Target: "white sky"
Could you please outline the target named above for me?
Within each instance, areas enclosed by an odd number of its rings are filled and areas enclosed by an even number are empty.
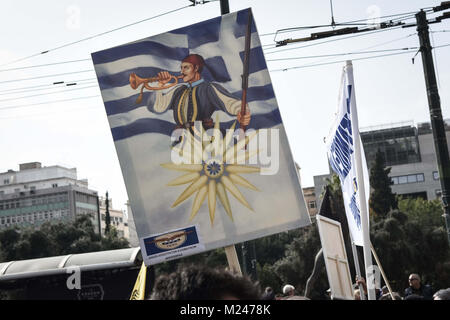
[[[0,4],[0,134],[0,173],[9,169],[18,170],[18,163],[38,161],[47,166],[57,164],[78,169],[78,178],[88,178],[90,187],[103,195],[108,190],[116,208],[123,209],[127,196],[119,164],[103,104],[96,81],[71,88],[94,87],[43,96],[15,99],[19,97],[63,90],[64,88],[40,91],[33,88],[28,92],[12,94],[6,90],[51,84],[56,81],[86,80],[95,78],[91,61],[9,71],[1,71],[5,69],[90,58],[90,53],[199,22],[220,15],[219,1],[185,9],[16,63],[4,65],[12,61],[64,45],[191,4],[188,0],[157,1],[137,0],[130,2],[111,0],[49,1],[22,1],[2,0]],[[328,173],[328,165],[323,137],[327,136],[336,108],[343,63],[270,73],[278,103],[294,158],[301,168],[302,186],[313,186],[313,175]],[[421,122],[430,121],[420,53],[411,63],[415,51],[406,54],[353,62],[356,94],[360,128],[407,121]],[[330,0],[229,0],[231,13],[251,6],[260,35],[291,27],[330,24]],[[418,46],[418,38],[414,27],[376,33],[295,50],[273,53],[268,52],[311,44],[315,41],[266,50],[266,59],[301,57],[359,51],[393,49]],[[399,1],[333,0],[334,14],[336,23],[416,11],[421,8],[439,5],[441,1]],[[449,117],[450,85],[450,46],[435,50],[443,117]],[[268,62],[269,70],[350,59],[351,55],[335,57]],[[430,26],[433,31],[448,31],[432,33],[435,46],[450,44],[450,19]],[[280,34],[276,39],[307,37],[310,33],[329,29],[310,29],[304,31]],[[84,70],[93,70],[88,72],[30,80],[12,81],[22,79]],[[71,101],[36,104],[44,102],[95,96],[99,97]],[[261,36],[262,45],[273,43],[273,35]],[[368,55],[354,55],[358,58]]]

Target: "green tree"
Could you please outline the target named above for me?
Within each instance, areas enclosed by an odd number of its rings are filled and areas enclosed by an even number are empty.
[[[118,237],[117,231],[113,227],[110,233],[103,239],[96,233],[90,217],[86,215],[81,215],[74,221],[70,223],[55,223],[47,222],[41,225],[40,229],[25,228],[23,229],[11,228],[0,231],[0,261],[7,261],[40,258],[63,255],[116,249],[129,247],[129,243],[126,239]]]
[[[421,275],[424,282],[431,284],[435,290],[450,287],[450,255],[446,232],[442,220],[442,210],[438,200],[428,201],[420,199],[404,199],[399,201],[399,209],[390,211],[385,218],[373,221],[371,225],[371,237],[372,243],[380,259],[381,263],[394,290],[403,293],[404,288],[408,286],[407,278],[410,273],[417,273]]]
[[[300,231],[300,235],[289,244],[287,246],[284,257],[277,261],[274,265],[273,269],[277,276],[281,279],[283,284],[289,283],[294,285],[298,294],[303,295],[305,290],[306,282],[312,271],[314,266],[314,260],[317,253],[321,247],[320,239],[317,226],[314,222],[312,225],[301,229]],[[329,287],[324,268],[311,293],[310,298],[315,299],[323,299],[325,291]]]
[[[110,231],[111,227],[111,219],[109,209],[109,203],[108,192],[106,192],[105,207],[106,205],[105,214],[105,232],[106,236]]]
[[[395,194],[391,190],[392,181],[389,175],[391,168],[386,168],[385,163],[384,157],[379,149],[376,154],[375,160],[370,171],[370,185],[373,190],[371,193],[369,203],[369,210],[371,215],[375,217],[385,217],[391,209],[397,209],[397,202]]]

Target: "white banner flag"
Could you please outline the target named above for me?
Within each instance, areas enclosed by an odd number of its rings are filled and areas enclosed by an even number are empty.
[[[370,189],[369,178],[365,156],[359,133],[355,99],[352,67],[349,63],[343,70],[340,95],[337,114],[329,136],[327,142],[328,159],[333,170],[340,178],[345,208],[350,232],[356,245],[363,246],[363,240],[362,225],[363,221],[367,221],[367,231],[369,218],[367,212]],[[360,204],[360,186],[361,182],[358,178],[356,161],[357,157],[361,157],[362,169],[362,175],[364,182],[366,205],[363,209]],[[359,154],[357,154],[355,146],[355,139],[358,139],[360,147]],[[366,214],[367,219],[361,219],[361,214]]]

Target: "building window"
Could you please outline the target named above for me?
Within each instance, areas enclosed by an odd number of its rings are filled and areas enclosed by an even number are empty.
[[[439,180],[439,175],[438,171],[433,171],[433,179],[435,180]]]
[[[435,189],[435,193],[437,197],[441,197],[442,196],[442,192],[441,189],[437,189],[436,191]]]
[[[407,175],[403,176],[391,177],[392,182],[394,185],[401,184],[416,183],[423,182],[425,181],[423,172],[418,174]]]
[[[9,180],[10,179],[4,179],[3,181],[3,185],[4,183],[5,185],[10,183]]]
[[[312,209],[316,208],[316,201],[309,201],[308,204],[310,209]]]
[[[57,182],[56,184],[55,182],[53,185],[52,183],[52,188],[57,188],[58,186]]]

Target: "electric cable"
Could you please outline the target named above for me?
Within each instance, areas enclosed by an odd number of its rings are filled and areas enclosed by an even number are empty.
[[[3,107],[0,108],[0,111],[3,110],[15,109],[20,108],[28,107],[38,105],[54,103],[65,102],[69,101],[87,99],[96,97],[100,97],[102,95],[93,95],[91,96],[87,96],[74,98],[58,100],[42,102],[38,103],[28,104],[19,105]]]
[[[89,70],[86,70],[71,72],[56,74],[47,75],[35,77],[18,79],[8,80],[4,81],[0,81],[0,85],[2,83],[8,83],[21,81],[32,80],[50,77],[59,76],[64,75],[81,73],[90,72],[94,72],[93,68]]]
[[[42,93],[30,95],[19,97],[3,99],[0,100],[0,102],[18,100],[25,99],[27,98],[39,96],[48,95],[59,93],[63,93],[68,92],[81,90],[91,88],[98,88],[97,84],[92,86],[83,87],[79,87],[70,89],[66,89],[58,91],[46,93]]]
[[[395,51],[399,51],[404,50],[402,51],[409,50],[416,50],[419,48],[417,47],[408,47],[404,48],[393,49],[377,50],[365,51],[353,52],[341,53],[322,55],[307,56],[295,57],[286,58],[270,59],[265,60],[268,61],[282,61],[293,60],[306,59],[315,58],[330,57],[346,55],[362,54],[373,53],[390,52]]]
[[[47,89],[52,89],[57,87],[62,84],[66,85],[74,83],[77,83],[85,81],[97,80],[97,78],[89,78],[87,79],[83,79],[68,81],[61,81],[55,82],[48,84],[44,84],[40,85],[23,87],[6,89],[0,91],[0,95],[17,93],[20,92],[33,91],[31,90],[25,90],[27,89],[39,88],[46,87],[50,87]],[[16,91],[18,90],[23,90],[25,91]]]
[[[308,45],[300,46],[301,47],[286,48],[273,51],[265,52],[265,54],[270,54],[287,51],[299,49],[314,46],[332,42],[336,41],[345,40],[352,38],[383,32],[388,31],[390,31],[401,28],[401,26],[397,26],[399,27],[394,27],[390,28],[380,29],[372,31],[365,32],[353,35],[347,37],[330,39],[325,41],[319,42],[315,42]]]
[[[81,59],[79,60],[75,60],[59,62],[45,64],[29,66],[20,67],[7,69],[0,69],[0,72],[13,71],[25,69],[35,68],[40,67],[57,65],[64,64],[80,62],[87,61],[93,61],[90,59]]]
[[[132,23],[101,33],[85,38],[72,42],[63,45],[34,54],[0,65],[0,67],[22,61],[53,51],[73,45],[87,40],[93,39],[100,36],[113,32],[147,21],[172,13],[176,12],[194,5],[188,5],[176,9],[165,12],[161,14]]]
[[[334,61],[325,63],[313,64],[309,64],[300,66],[284,68],[272,70],[269,70],[269,72],[273,72],[286,71],[296,69],[311,67],[320,66],[339,63],[343,63],[347,61],[348,60],[341,60],[339,61]],[[367,57],[357,58],[351,60],[353,61],[367,60],[370,59],[384,57],[398,55],[406,54],[412,52],[410,51],[404,51],[406,52],[392,53],[383,55],[379,55]],[[436,46],[435,49],[450,46],[450,44],[445,44],[447,45]]]

